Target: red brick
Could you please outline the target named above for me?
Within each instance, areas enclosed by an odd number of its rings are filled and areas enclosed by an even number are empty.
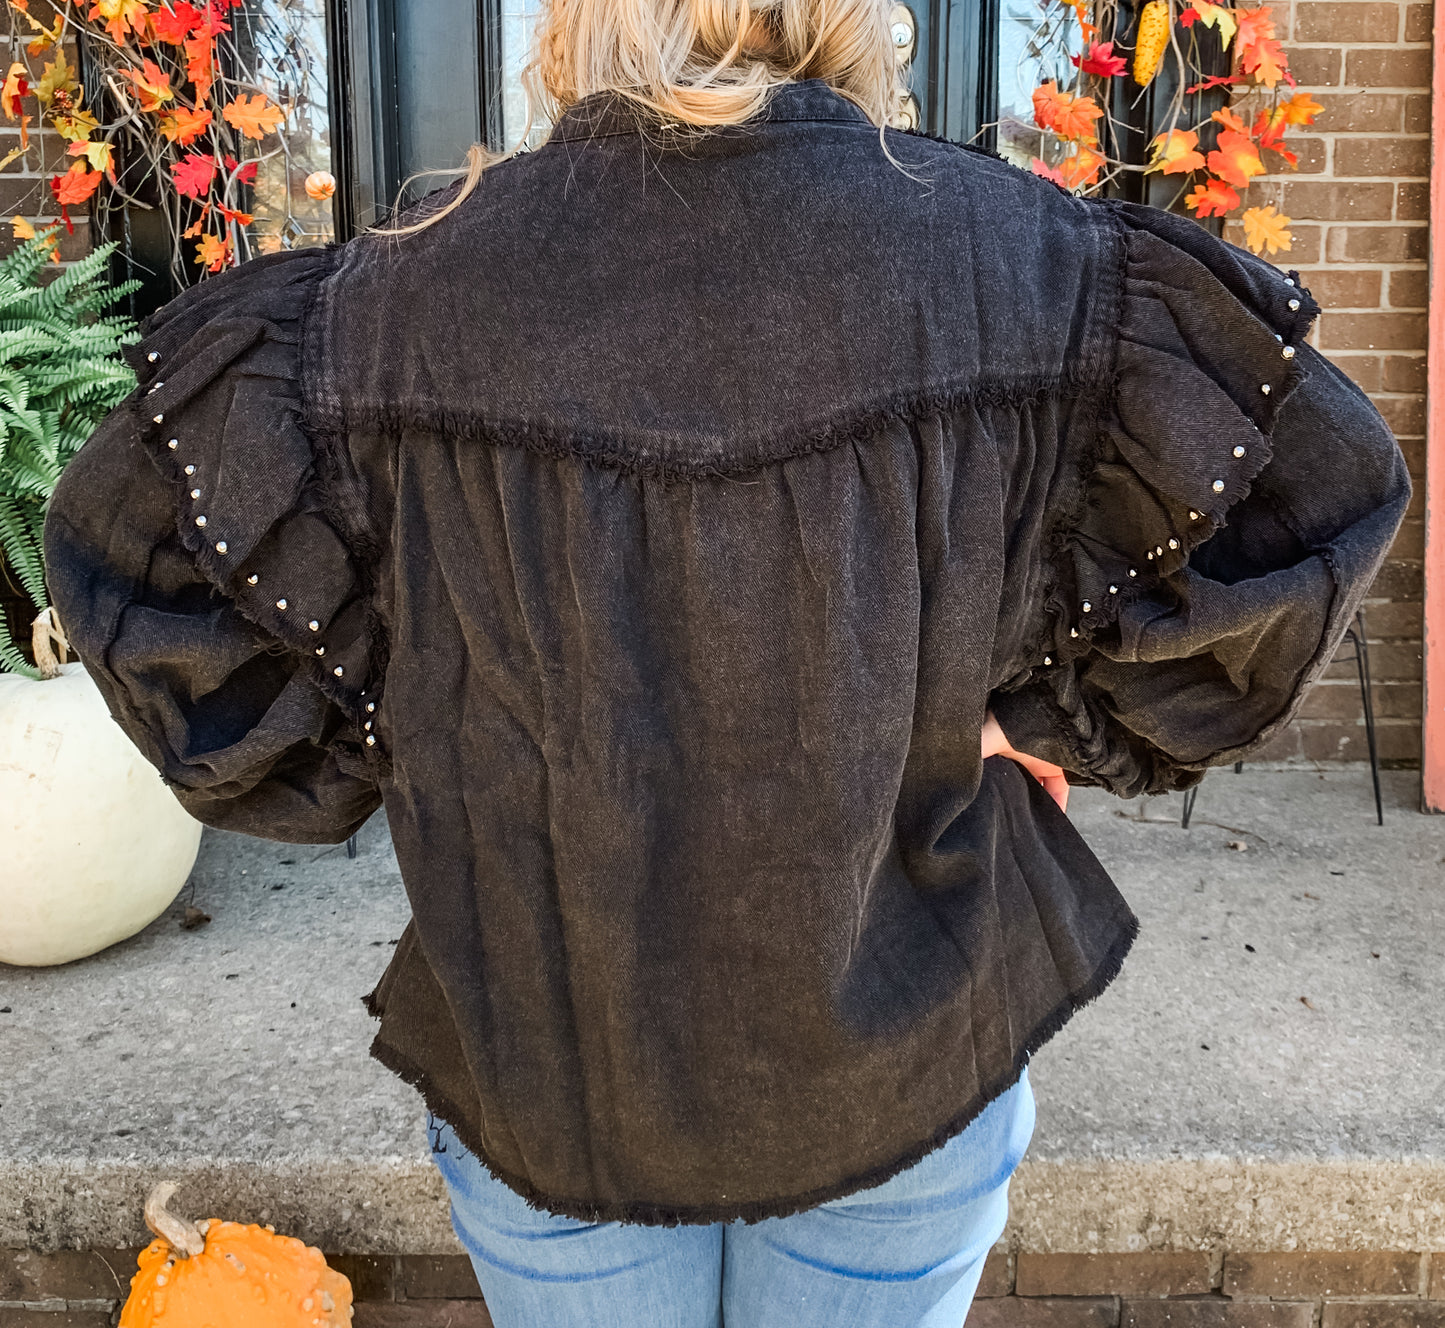
[[[1397,559],[1415,561],[1423,559],[1424,544],[1423,533],[1423,522],[1408,515],[1401,526],[1388,556]],[[1412,497],[1412,507],[1415,507],[1415,500],[1421,498],[1417,491]]]
[[[136,1269],[137,1250],[65,1251],[45,1254],[22,1250],[0,1250],[0,1301],[93,1300],[121,1298],[127,1293],[130,1277]]]
[[[1393,270],[1388,276],[1388,303],[1393,308],[1426,308],[1428,301],[1428,270],[1423,268]]]
[[[1352,677],[1348,680],[1323,680],[1308,693],[1298,713],[1301,718],[1354,721],[1362,716],[1362,701],[1357,679]],[[1376,718],[1418,719],[1421,715],[1422,695],[1420,685],[1413,683],[1383,683],[1378,679],[1372,679],[1372,696]]]
[[[452,1300],[478,1298],[481,1294],[471,1262],[464,1254],[443,1256],[402,1256],[399,1261],[399,1285],[403,1298],[409,1300],[432,1298]]]
[[[966,1318],[964,1328],[1115,1328],[1119,1321],[1119,1305],[1115,1298],[1086,1298],[1044,1299],[1008,1297],[975,1300]]]
[[[1381,378],[1382,357],[1375,355],[1362,355],[1331,352],[1330,357],[1331,361],[1344,371],[1357,385],[1367,392],[1379,391],[1382,385]],[[1314,284],[1312,279],[1307,283],[1313,293]]]
[[[329,1266],[347,1277],[351,1283],[354,1302],[395,1300],[396,1278],[396,1256],[387,1255],[326,1254]]]
[[[1334,148],[1333,173],[1340,177],[1363,176],[1367,177],[1398,176],[1428,177],[1430,165],[1430,142],[1427,137],[1413,138],[1350,136],[1337,139]]]
[[[1421,396],[1374,397],[1374,404],[1396,436],[1423,434],[1425,419],[1425,399]]]
[[[980,1282],[975,1294],[980,1297],[997,1297],[1011,1294],[1013,1287],[1013,1277],[1008,1255],[1004,1252],[994,1250],[987,1256]]]
[[[1326,259],[1331,262],[1402,262],[1425,261],[1428,256],[1428,232],[1425,226],[1353,226],[1332,228],[1328,238]]]
[[[1422,221],[1429,219],[1429,183],[1405,181],[1398,183],[1395,216],[1398,221]]]
[[[1369,602],[1364,605],[1368,636],[1371,642],[1387,640],[1419,640],[1423,627],[1423,605],[1417,600],[1397,599],[1384,602]],[[1434,1279],[1442,1284],[1441,1289],[1445,1291],[1445,1271],[1437,1271]],[[1445,1299],[1444,1295],[1435,1298]]]
[[[1211,1287],[1207,1252],[1110,1254],[1021,1252],[1017,1257],[1016,1294],[1022,1296],[1080,1296],[1122,1294],[1163,1296],[1208,1293]]]
[[[1373,309],[1381,306],[1382,273],[1375,269],[1353,269],[1330,267],[1323,267],[1301,272],[1304,284],[1323,308],[1356,308]]]
[[[0,1308],[0,1328],[110,1328],[113,1316],[107,1311],[48,1311],[8,1308]]]
[[[1427,360],[1424,354],[1412,355],[1392,355],[1384,357],[1381,385],[1387,391],[1423,392],[1426,386]]]
[[[1368,88],[1429,88],[1431,81],[1431,50],[1425,48],[1413,50],[1352,49],[1345,52],[1345,85],[1356,85]]]
[[[493,1328],[493,1322],[481,1300],[464,1300],[454,1301],[430,1300],[405,1303],[374,1303],[357,1305],[352,1328]]]
[[[1274,742],[1261,752],[1260,759],[1271,760],[1298,757],[1309,761],[1332,762],[1362,762],[1368,759],[1367,735],[1362,721],[1353,724],[1303,722],[1286,731],[1295,738],[1291,751],[1276,752]],[[1377,725],[1377,752],[1382,765],[1415,766],[1421,758],[1420,724],[1416,721],[1381,721]],[[1361,784],[1361,799],[1369,797],[1367,787]]]
[[[1340,85],[1342,78],[1342,53],[1339,47],[1304,47],[1296,46],[1289,51],[1289,67],[1302,87],[1315,88]]]
[[[1292,38],[1296,42],[1324,42],[1340,44],[1362,42],[1393,42],[1397,40],[1400,24],[1400,6],[1392,3],[1301,3],[1296,6]]]
[[[1298,160],[1293,173],[1307,175],[1324,173],[1328,167],[1328,140],[1318,136],[1296,137],[1291,134],[1287,144],[1290,150],[1296,153]]]
[[[1377,575],[1369,593],[1371,598],[1385,598],[1402,601],[1421,601],[1423,594],[1423,570],[1420,563],[1395,560],[1387,560]]]
[[[1324,1306],[1322,1328],[1445,1328],[1445,1302],[1398,1302],[1330,1302]]]
[[[1278,1302],[1232,1303],[1216,1296],[1206,1299],[1125,1301],[1120,1328],[1311,1328],[1313,1308],[1310,1302]]]
[[[1420,662],[1421,650],[1418,642],[1372,642],[1369,648],[1372,676],[1378,679],[1388,679],[1396,682],[1417,681],[1421,678]],[[1337,660],[1326,667],[1324,678],[1352,679],[1356,677],[1354,663]],[[1355,1290],[1343,1286],[1335,1289],[1341,1294],[1356,1294]],[[1349,662],[1348,646],[1345,646],[1345,660]],[[1270,1257],[1289,1258],[1288,1254]],[[1226,1278],[1226,1290],[1230,1287]],[[1226,1275],[1229,1266],[1226,1260]]]
[[[1350,181],[1305,181],[1287,183],[1283,190],[1283,204],[1288,216],[1311,220],[1386,221],[1392,218],[1395,192],[1394,185],[1385,181],[1365,183]]]
[[[1404,115],[1404,132],[1411,134],[1428,134],[1431,129],[1432,115],[1430,94],[1409,95],[1405,98]]]
[[[1387,133],[1399,131],[1404,119],[1406,97],[1399,93],[1381,93],[1365,92],[1337,93],[1321,92],[1314,97],[1324,108],[1313,125],[1316,131],[1338,133],[1354,132],[1365,133]]]
[[[1431,1300],[1445,1300],[1445,1252],[1437,1251],[1430,1256],[1429,1282],[1427,1294]]]
[[[1408,42],[1430,42],[1433,32],[1433,4],[1409,4],[1406,9],[1404,40]]]
[[[1425,346],[1426,316],[1422,313],[1388,312],[1340,312],[1326,311],[1320,320],[1320,344],[1322,348],[1366,350],[1412,350]]]

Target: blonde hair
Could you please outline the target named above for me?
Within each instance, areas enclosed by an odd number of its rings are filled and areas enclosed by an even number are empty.
[[[446,203],[410,225],[374,232],[394,236],[409,235],[437,223],[466,201],[488,168],[517,154],[526,143],[539,111],[551,122],[583,98],[602,91],[619,95],[659,122],[695,131],[740,124],[759,112],[774,88],[791,80],[819,78],[860,108],[878,128],[884,152],[892,159],[882,133],[898,118],[908,95],[905,77],[895,51],[890,19],[895,0],[548,0],[521,76],[527,107],[526,124],[517,142],[504,152],[492,152],[479,143],[469,148],[461,186]],[[419,175],[454,173],[426,170]]]

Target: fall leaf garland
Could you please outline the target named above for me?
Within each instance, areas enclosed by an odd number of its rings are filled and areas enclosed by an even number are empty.
[[[46,121],[65,140],[72,164],[49,179],[50,189],[67,227],[74,230],[69,210],[90,203],[104,181],[121,197],[134,202],[135,177],[117,178],[117,142],[132,149],[121,158],[140,165],[140,178],[154,173],[173,191],[173,201],[164,204],[174,232],[177,275],[184,240],[194,240],[194,263],[213,273],[237,262],[243,248],[254,247],[244,232],[254,218],[240,208],[239,188],[254,185],[261,162],[280,151],[256,148],[282,129],[289,112],[260,89],[224,75],[220,48],[245,0],[55,0],[56,20],[48,27],[29,12],[29,0],[7,0],[14,35],[29,32],[28,56],[45,59],[40,77],[23,61],[13,61],[0,90],[0,113],[20,130],[19,146],[0,159],[0,169],[30,152],[30,126]],[[71,24],[86,36],[99,77],[122,113],[110,125],[102,124],[87,106],[87,96],[61,45]]]
[[[1131,61],[1116,51],[1117,40],[1098,42],[1099,24],[1109,27],[1107,17],[1097,19],[1086,0],[1066,0],[1061,9],[1078,21],[1082,52],[1069,58],[1076,71],[1071,88],[1053,78],[1033,91],[1034,122],[1055,143],[1055,166],[1036,156],[1030,169],[1068,189],[1095,189],[1129,166],[1109,158],[1100,143],[1100,124],[1112,123],[1105,109],[1113,94],[1113,79],[1130,78],[1139,88],[1151,84],[1170,48],[1181,50],[1180,36],[1195,28],[1212,30],[1230,60],[1230,73],[1207,75],[1185,64],[1165,127],[1151,140],[1145,173],[1181,177],[1182,203],[1199,217],[1226,216],[1239,208],[1251,182],[1271,170],[1263,154],[1272,153],[1286,169],[1295,169],[1299,158],[1282,141],[1289,128],[1309,124],[1325,108],[1295,87],[1270,5],[1240,8],[1196,0],[1180,8],[1177,0],[1146,0],[1139,6]],[[1246,208],[1240,216],[1246,244],[1257,254],[1289,249],[1289,219],[1272,206]],[[1184,96],[1215,88],[1229,88],[1235,104],[1216,111],[1198,124],[1181,123]],[[1040,0],[1050,10],[1058,0]]]

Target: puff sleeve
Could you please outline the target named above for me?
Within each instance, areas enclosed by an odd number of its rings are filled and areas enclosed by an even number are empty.
[[[291,842],[337,842],[356,830],[378,806],[379,755],[367,721],[384,644],[368,591],[369,541],[358,482],[336,440],[312,436],[304,422],[302,345],[306,312],[335,259],[329,248],[260,258],[184,293],[147,322],[144,339],[126,351],[140,380],[135,391],[104,420],[64,473],[46,518],[45,545],[49,590],[73,645],[120,724],[195,817],[212,826]]]
[[[989,701],[1013,746],[1064,767],[1075,779],[1128,797],[1190,787],[1213,765],[1238,761],[1270,740],[1289,720],[1328,663],[1390,547],[1411,493],[1405,463],[1390,430],[1361,390],[1303,339],[1319,308],[1298,281],[1183,218],[1141,205],[1101,205],[1122,252],[1114,377],[1090,437],[1060,464],[1048,505],[1053,518],[1040,552],[1039,622],[1031,629],[1033,656]]]

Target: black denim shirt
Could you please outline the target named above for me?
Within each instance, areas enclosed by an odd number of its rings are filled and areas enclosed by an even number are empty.
[[[1181,218],[1143,207],[1078,199],[989,155],[912,133],[880,132],[819,80],[787,85],[750,124],[690,138],[596,95],[571,108],[545,147],[493,168],[457,212],[423,233],[261,258],[189,292],[155,316],[134,355],[142,386],[106,420],[63,479],[46,530],[51,588],[66,626],[113,712],[190,810],[209,824],[282,840],[336,842],[385,805],[415,917],[371,1004],[382,1020],[374,1053],[413,1084],[498,1176],[537,1204],[581,1217],[675,1223],[781,1215],[881,1181],[958,1132],[1124,960],[1137,920],[1067,819],[1015,763],[980,757],[980,727],[990,705],[1015,743],[1121,795],[1184,788],[1276,734],[1326,664],[1390,544],[1410,492],[1398,446],[1364,395],[1303,340],[1317,306],[1296,281]]]

